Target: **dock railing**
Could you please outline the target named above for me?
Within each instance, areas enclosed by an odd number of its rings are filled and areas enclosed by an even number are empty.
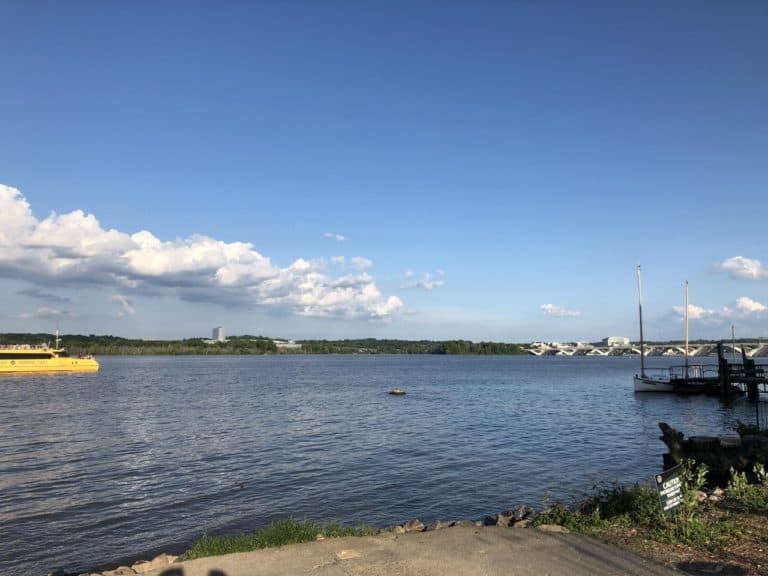
[[[717,380],[718,376],[718,366],[714,364],[710,365],[692,364],[686,365],[668,367],[669,378],[673,379],[694,380],[702,381],[705,380]]]

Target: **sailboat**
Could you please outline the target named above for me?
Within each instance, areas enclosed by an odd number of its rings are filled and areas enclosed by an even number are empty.
[[[634,392],[696,393],[704,393],[709,391],[711,387],[719,382],[716,366],[709,367],[702,365],[689,365],[688,311],[688,282],[685,280],[685,350],[684,355],[685,361],[683,366],[672,366],[668,368],[660,368],[646,369],[643,333],[641,268],[638,264],[637,269],[638,299],[639,303],[640,343],[640,373],[634,376]]]

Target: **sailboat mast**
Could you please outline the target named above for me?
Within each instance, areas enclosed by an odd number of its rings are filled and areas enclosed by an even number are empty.
[[[685,377],[688,378],[688,367],[689,345],[689,340],[688,307],[688,282],[689,281],[685,280]]]
[[[641,275],[641,266],[637,264],[637,281],[638,291],[639,313],[640,341],[640,355],[641,371],[640,373],[641,377],[645,377],[644,366],[644,346],[643,329],[642,306],[642,298]]]

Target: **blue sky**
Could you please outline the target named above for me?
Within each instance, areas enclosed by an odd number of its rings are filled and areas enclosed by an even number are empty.
[[[647,335],[651,338],[682,338],[683,280],[690,281],[691,337],[728,338],[733,324],[738,335],[768,337],[768,208],[768,74],[768,4],[761,2],[206,2],[2,1],[3,49],[0,53],[0,298],[0,331],[61,331],[153,338],[204,336],[221,324],[229,335],[247,333],[289,338],[384,337],[515,341],[597,340],[609,335],[637,336],[635,266],[642,263]]]

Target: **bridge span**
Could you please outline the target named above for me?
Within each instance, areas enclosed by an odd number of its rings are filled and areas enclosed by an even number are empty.
[[[628,346],[602,346],[579,342],[575,343],[539,342],[534,342],[526,349],[529,354],[539,356],[611,356],[640,355],[640,349],[639,344],[633,343]],[[748,358],[764,357],[768,356],[768,343],[760,342],[747,342],[734,344],[727,342],[722,342],[724,353],[741,357],[742,347]],[[668,343],[645,343],[644,348],[644,356],[685,356],[685,345],[678,342],[670,342]],[[688,352],[689,357],[715,356],[717,352],[717,343],[697,343],[693,344],[689,343]]]

